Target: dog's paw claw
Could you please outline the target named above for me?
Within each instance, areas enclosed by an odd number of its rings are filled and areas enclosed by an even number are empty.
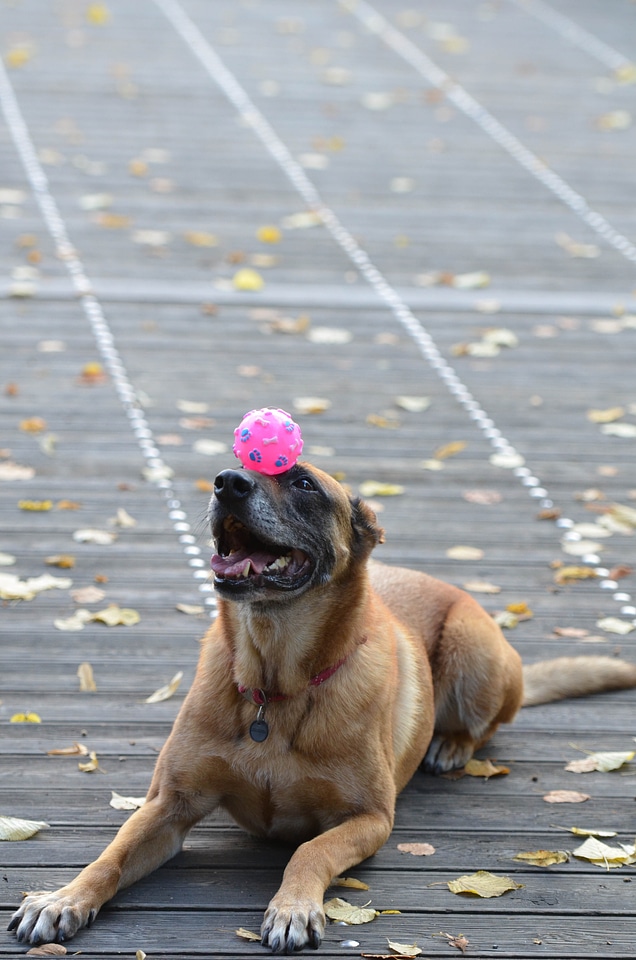
[[[461,768],[471,759],[474,749],[474,741],[464,735],[439,735],[433,736],[422,764],[424,771],[437,775]]]
[[[315,903],[297,901],[287,906],[277,905],[273,900],[267,909],[261,929],[262,943],[276,954],[294,954],[308,946],[316,950],[322,941],[325,923],[324,914],[321,907]]]
[[[35,944],[56,942],[61,943],[70,939],[98,913],[94,908],[83,907],[61,891],[50,893],[29,894],[9,923],[8,930],[14,931],[18,942]]]

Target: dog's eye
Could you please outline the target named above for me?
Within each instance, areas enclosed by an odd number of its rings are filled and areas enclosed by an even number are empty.
[[[315,484],[308,476],[303,476],[293,481],[292,487],[302,490],[306,492],[312,492],[318,490]]]

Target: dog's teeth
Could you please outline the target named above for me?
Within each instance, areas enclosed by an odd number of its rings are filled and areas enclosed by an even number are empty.
[[[248,577],[250,573],[252,565],[250,560],[248,559],[245,564],[244,568],[241,572],[241,576],[244,577]]]
[[[281,570],[287,567],[291,559],[290,555],[285,555],[287,556],[282,556],[271,562],[265,569],[270,572],[276,572],[277,570]]]

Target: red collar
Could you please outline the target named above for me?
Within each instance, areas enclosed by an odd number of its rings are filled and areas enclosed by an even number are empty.
[[[264,706],[269,703],[283,701],[293,698],[289,695],[278,693],[270,694],[260,688],[249,688],[241,684],[237,685],[238,692],[248,700],[258,706]],[[348,654],[335,664],[329,667],[310,679],[307,686],[309,687],[321,685],[338,671],[338,670],[349,658],[350,654]],[[363,637],[359,643],[363,644],[367,642],[367,638]]]

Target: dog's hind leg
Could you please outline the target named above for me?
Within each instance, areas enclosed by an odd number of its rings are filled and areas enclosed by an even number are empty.
[[[440,639],[431,656],[435,695],[435,731],[422,765],[427,772],[442,773],[464,766],[475,750],[487,742],[501,722],[511,722],[521,705],[522,690],[521,661],[517,653],[507,642],[492,618],[469,597],[452,606]]]

